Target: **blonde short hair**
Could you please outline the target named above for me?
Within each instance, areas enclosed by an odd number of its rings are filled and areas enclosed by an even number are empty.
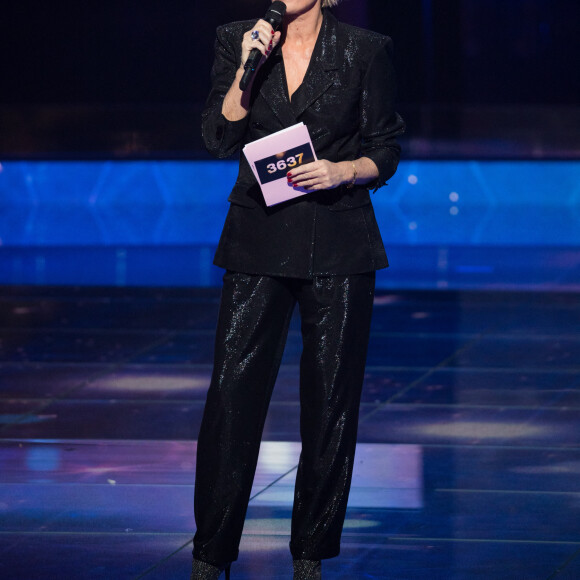
[[[322,0],[322,8],[331,7],[335,6],[341,1],[339,0]]]

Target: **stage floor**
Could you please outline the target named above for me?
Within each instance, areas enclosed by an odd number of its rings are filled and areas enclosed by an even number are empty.
[[[580,578],[580,303],[577,292],[380,291],[377,296],[360,423],[359,445],[341,557],[323,563],[324,579],[459,580],[571,580]],[[124,288],[0,286],[0,578],[8,580],[121,579],[173,580],[189,578],[193,531],[193,491],[196,439],[210,372],[219,291],[214,288]],[[292,579],[288,547],[293,483],[299,450],[297,377],[300,348],[298,321],[294,320],[266,426],[262,450],[238,561],[232,566],[232,579]]]

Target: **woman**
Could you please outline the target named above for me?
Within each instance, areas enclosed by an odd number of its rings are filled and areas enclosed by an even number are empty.
[[[302,446],[296,481],[290,548],[294,561],[294,579],[321,578],[321,560],[338,555],[353,466],[359,406],[369,332],[376,270],[388,265],[370,200],[369,189],[378,189],[396,172],[400,150],[395,138],[405,130],[402,119],[393,111],[394,87],[390,38],[339,23],[327,8],[339,0],[286,0],[287,11],[281,30],[275,32],[265,20],[237,22],[218,28],[212,86],[202,120],[203,138],[210,153],[225,158],[247,143],[299,122],[307,124],[318,160],[292,169],[287,178],[290,185],[306,189],[309,193],[273,207],[266,207],[259,186],[244,156],[240,156],[239,174],[229,198],[230,206],[214,262],[226,269],[217,331],[214,368],[198,442],[195,496],[196,531],[192,578],[217,578],[236,559],[268,405],[279,366],[293,307],[299,303],[304,348],[300,365],[301,434]],[[243,92],[239,87],[246,59],[255,47],[265,55],[250,86]]]

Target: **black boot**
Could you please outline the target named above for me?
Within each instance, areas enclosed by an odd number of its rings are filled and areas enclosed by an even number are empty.
[[[303,560],[293,560],[294,573],[293,580],[321,580],[321,561]]]
[[[221,574],[222,570],[225,570],[225,574],[226,580],[230,580],[230,565],[224,568],[221,568],[202,561],[193,559],[192,571],[190,580],[218,580]]]

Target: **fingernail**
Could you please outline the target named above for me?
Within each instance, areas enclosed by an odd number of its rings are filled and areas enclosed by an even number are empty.
[[[291,178],[288,178],[288,183],[290,184],[294,183],[293,182]]]
[[[287,177],[292,177],[292,173],[290,172],[288,172],[287,175]]]
[[[298,185],[297,184],[293,184],[293,188],[298,188]]]
[[[272,29],[271,34],[274,35],[275,33],[274,29],[273,31]]]

